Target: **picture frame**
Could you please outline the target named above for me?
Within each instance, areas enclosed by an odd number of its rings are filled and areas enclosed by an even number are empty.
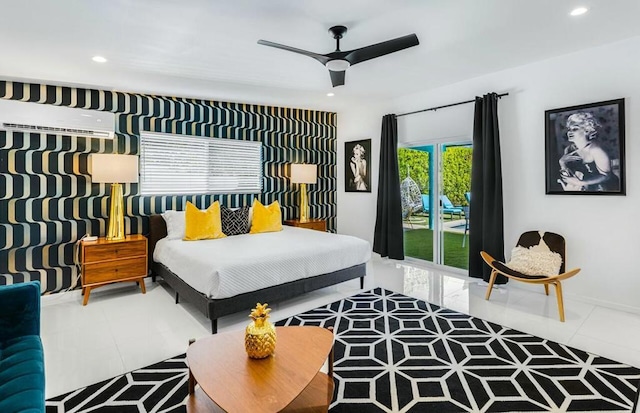
[[[545,172],[546,194],[559,195],[625,195],[625,111],[624,98],[549,110],[545,111]]]
[[[354,192],[371,193],[371,179],[370,175],[371,165],[371,139],[345,142],[345,192]]]

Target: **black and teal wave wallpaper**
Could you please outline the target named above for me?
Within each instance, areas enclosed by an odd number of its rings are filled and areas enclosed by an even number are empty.
[[[232,208],[251,203],[255,196],[264,204],[278,200],[283,207],[284,219],[298,217],[298,187],[288,182],[288,165],[292,163],[310,163],[318,165],[318,183],[308,187],[311,217],[327,219],[329,230],[335,231],[336,205],[336,113],[328,112],[194,99],[4,81],[0,81],[0,98],[112,112],[116,115],[116,136],[114,140],[0,130],[0,284],[11,284],[40,279],[44,292],[54,292],[79,286],[78,272],[74,264],[74,244],[85,234],[104,235],[108,224],[109,184],[93,184],[88,173],[88,160],[91,153],[139,154],[140,131],[205,136],[218,139],[238,139],[262,142],[264,167],[263,190],[262,194],[203,194],[168,196],[139,196],[138,184],[124,184],[126,232],[148,234],[148,215],[160,213],[167,209],[182,209],[188,200],[203,208],[216,200]]]

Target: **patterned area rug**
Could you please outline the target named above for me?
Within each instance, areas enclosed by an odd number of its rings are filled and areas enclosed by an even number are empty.
[[[629,412],[632,406],[640,370],[610,360],[399,294],[380,289],[375,289],[281,321],[276,325],[315,325],[335,327],[335,351],[334,374],[337,386],[330,412],[573,412],[590,411]],[[185,356],[181,356],[48,400],[47,413],[100,411],[105,412],[180,412],[186,410],[182,404],[187,393]]]

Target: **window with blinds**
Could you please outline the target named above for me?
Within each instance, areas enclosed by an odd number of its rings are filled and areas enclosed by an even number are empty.
[[[141,132],[140,176],[140,191],[142,195],[190,194],[206,193],[260,193],[262,189],[262,154],[260,142],[227,139]]]

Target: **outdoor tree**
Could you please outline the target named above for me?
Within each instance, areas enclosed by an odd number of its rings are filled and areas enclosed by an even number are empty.
[[[405,148],[398,148],[398,160],[400,181],[404,180],[409,175],[418,185],[423,194],[429,194],[429,155],[427,152]]]
[[[470,192],[471,176],[472,147],[448,147],[443,154],[443,192],[451,201],[455,205],[466,205],[467,203],[464,194]]]

